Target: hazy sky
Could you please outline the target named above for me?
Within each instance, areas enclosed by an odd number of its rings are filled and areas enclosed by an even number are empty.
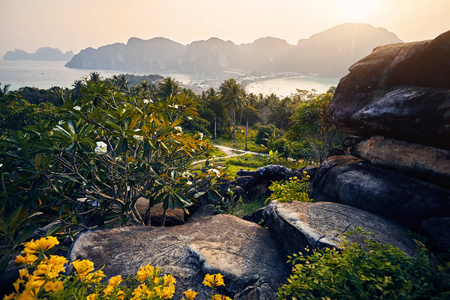
[[[394,33],[404,42],[431,39],[444,32],[450,30],[450,0],[0,0],[0,57],[7,51],[17,49],[33,52],[44,46],[57,47],[64,51],[72,50],[76,53],[87,47],[96,47],[117,42],[126,43],[131,36],[146,39],[162,36],[184,44],[197,40],[216,37],[238,43],[249,43],[261,37],[271,36],[284,39],[293,44],[302,39],[340,24],[351,22],[367,23],[377,27],[383,27]]]

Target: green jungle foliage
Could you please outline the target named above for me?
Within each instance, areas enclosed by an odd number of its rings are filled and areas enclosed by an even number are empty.
[[[419,243],[415,255],[411,257],[401,250],[391,245],[383,244],[375,239],[366,239],[364,245],[349,242],[344,236],[344,240],[341,249],[321,249],[313,250],[305,249],[305,253],[295,254],[289,258],[293,266],[293,272],[288,280],[288,284],[283,285],[278,291],[278,299],[375,299],[450,299],[449,287],[445,280],[443,268],[431,260],[427,251],[423,245]]]

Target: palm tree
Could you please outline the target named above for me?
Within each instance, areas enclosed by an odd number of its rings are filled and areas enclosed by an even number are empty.
[[[0,98],[4,97],[8,92],[10,85],[10,84],[3,85],[5,86],[3,88],[1,88],[1,82],[0,84]]]
[[[171,97],[177,95],[180,89],[175,79],[174,79],[170,77],[166,77],[163,82],[158,85],[158,90],[157,95],[163,99],[164,100]]]
[[[228,79],[221,84],[219,89],[221,97],[225,104],[225,106],[229,108],[230,112],[230,127],[232,123],[233,125],[234,142],[236,140],[236,133],[235,135],[236,127],[236,111],[242,104],[242,100],[243,90],[240,85],[236,83],[235,79]]]
[[[119,89],[119,90],[124,92],[128,91],[128,80],[124,74],[120,74],[117,78],[116,84],[115,84]]]
[[[98,83],[100,80],[100,74],[97,72],[91,72],[89,75],[91,81],[95,82],[93,83]]]
[[[81,90],[81,89],[84,85],[84,82],[81,80],[75,80],[72,86],[73,86],[73,88],[71,98],[72,100],[76,100],[82,97]]]

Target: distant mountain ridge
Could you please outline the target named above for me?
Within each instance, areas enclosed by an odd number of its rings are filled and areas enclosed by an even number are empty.
[[[97,49],[87,48],[76,55],[67,63],[65,67],[84,69],[102,69],[117,70],[129,72],[147,72],[151,73],[174,72],[220,72],[229,70],[258,71],[276,73],[284,72],[311,73],[326,77],[339,77],[345,75],[352,64],[372,52],[375,47],[391,43],[398,43],[402,42],[396,35],[383,28],[376,28],[370,25],[349,23],[337,26],[312,36],[308,39],[301,40],[295,45],[291,45],[284,40],[272,37],[260,38],[252,43],[237,45],[230,41],[226,41],[216,38],[192,42],[186,46],[168,39],[159,37],[147,40],[136,38],[130,38],[126,44],[119,43],[103,46]]]
[[[38,49],[35,53],[29,53],[25,51],[17,49],[13,51],[9,51],[4,55],[3,60],[32,60],[53,61],[69,61],[73,56],[73,51],[68,51],[64,53],[58,48],[44,47]]]

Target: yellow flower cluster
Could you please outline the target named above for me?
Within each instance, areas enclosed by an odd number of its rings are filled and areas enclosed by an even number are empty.
[[[220,286],[224,286],[223,275],[219,274],[215,274],[209,275],[211,274],[206,274],[204,278],[203,284],[206,286],[213,288]]]
[[[47,251],[55,246],[59,244],[59,242],[56,237],[50,236],[48,237],[44,237],[36,241],[32,240],[29,242],[25,243],[25,247],[23,251],[23,253],[28,254],[32,254],[36,253],[40,254],[44,254],[45,251]]]
[[[123,280],[121,276],[114,276],[109,280],[107,285],[102,283],[102,278],[106,277],[102,270],[94,271],[94,263],[88,260],[77,260],[71,263],[75,270],[75,275],[67,276],[63,275],[68,260],[62,256],[52,255],[48,256],[44,253],[59,243],[55,237],[45,237],[35,241],[33,240],[25,244],[24,255],[18,255],[14,262],[25,265],[24,269],[19,270],[19,277],[14,284],[15,292],[5,296],[4,300],[18,299],[22,300],[35,299],[46,299],[50,297],[56,299],[77,298],[81,295],[88,300],[113,299],[127,299],[136,300],[147,299],[152,300],[171,299],[175,292],[176,279],[171,275],[166,274],[161,277],[159,268],[148,265],[142,267],[137,271],[136,278],[141,284],[134,288],[120,287]],[[213,289],[208,300],[231,300],[229,297],[215,293],[216,288],[224,285],[223,275],[219,274],[206,274],[204,279],[203,284]],[[194,300],[198,293],[192,290],[188,290],[183,293],[187,300]],[[86,297],[86,291],[91,292]]]
[[[46,292],[56,293],[64,289],[64,286],[59,275],[65,271],[65,264],[68,262],[66,258],[52,254],[49,258],[45,255],[45,251],[49,250],[59,243],[55,237],[45,237],[35,241],[33,240],[26,243],[23,252],[26,256],[20,255],[16,257],[15,262],[26,266],[33,266],[34,270],[30,275],[28,268],[19,270],[19,277],[13,285],[15,290],[12,294],[5,296],[5,299],[37,299],[38,294],[42,289]],[[40,255],[42,259],[35,255],[36,254]]]

